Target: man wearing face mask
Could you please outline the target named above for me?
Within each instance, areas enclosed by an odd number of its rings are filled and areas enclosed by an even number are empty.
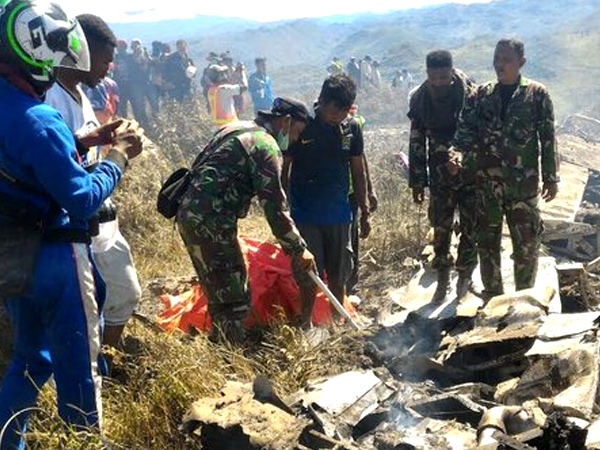
[[[450,251],[455,211],[458,207],[460,215],[460,240],[456,265],[459,276],[456,293],[459,298],[465,295],[471,284],[472,273],[477,263],[477,256],[474,236],[475,230],[474,216],[476,195],[471,174],[465,170],[461,175],[451,175],[446,167],[448,160],[448,150],[456,129],[460,112],[463,107],[465,97],[474,89],[474,85],[463,72],[453,68],[452,56],[449,51],[440,50],[429,53],[426,60],[428,78],[415,92],[411,98],[408,116],[411,121],[411,129],[409,151],[409,185],[412,189],[413,199],[416,204],[422,204],[425,199],[425,187],[430,187],[429,218],[434,230],[434,247],[435,257],[432,265],[438,271],[438,283],[432,301],[439,302],[444,300],[450,286],[450,269],[454,263]]]
[[[281,184],[281,150],[297,140],[309,118],[307,108],[301,103],[291,99],[276,98],[270,112],[259,112],[254,122],[239,122],[225,126],[216,133],[200,161],[192,170],[192,179],[189,187],[182,199],[177,216],[179,230],[196,270],[201,285],[208,299],[208,308],[213,321],[212,340],[224,340],[234,344],[242,344],[244,337],[243,322],[250,308],[250,295],[244,258],[237,238],[237,221],[247,215],[251,199],[256,195],[259,200],[272,231],[286,254],[291,257],[296,279],[300,285],[312,283],[306,272],[314,267],[314,258],[307,248],[290,216],[286,197]]]

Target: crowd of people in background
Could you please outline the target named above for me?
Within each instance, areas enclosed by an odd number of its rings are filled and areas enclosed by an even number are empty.
[[[359,59],[353,56],[351,56],[345,66],[339,57],[334,56],[326,69],[330,76],[345,73],[351,78],[358,88],[365,89],[371,87],[378,88],[382,87],[383,80],[380,67],[381,63],[370,55],[366,54],[363,58]],[[412,74],[405,68],[396,71],[391,82],[391,87],[402,91],[406,94],[415,87],[414,78]]]
[[[149,52],[140,39],[134,39],[129,42],[119,39],[113,65],[108,76],[97,86],[86,91],[101,122],[117,114],[126,118],[130,107],[134,117],[142,126],[147,127],[149,123],[148,110],[155,118],[158,114],[163,99],[173,99],[180,102],[189,99],[192,94],[192,82],[197,70],[187,51],[187,41],[178,39],[174,52],[169,44],[158,41],[151,42],[151,51]]]
[[[400,69],[395,72],[395,74],[391,84],[392,88],[399,89],[404,92],[410,92],[416,86],[414,80],[414,76],[406,69]]]
[[[85,89],[100,122],[105,123],[113,116],[134,117],[144,128],[150,128],[150,117],[157,119],[162,102],[169,99],[179,102],[185,102],[191,98],[195,88],[194,81],[196,74],[213,126],[217,128],[238,120],[247,111],[257,112],[270,109],[275,97],[272,81],[267,72],[267,59],[262,56],[255,57],[255,69],[249,76],[243,61],[235,62],[229,50],[221,53],[210,51],[207,56],[207,62],[201,74],[188,54],[188,43],[184,40],[178,40],[174,52],[168,43],[153,41],[148,51],[140,39],[133,39],[129,42],[121,39],[118,43],[114,61],[106,78],[95,87]],[[345,74],[354,82],[358,89],[380,88],[384,83],[378,60],[367,54],[362,58],[350,57],[345,65],[339,57],[333,57],[327,68],[329,75]],[[407,96],[415,86],[414,76],[406,68],[395,70],[390,87]],[[249,98],[253,104],[250,109]]]
[[[188,54],[187,42],[178,39],[174,53],[169,44],[158,41],[152,41],[150,53],[139,38],[130,41],[118,40],[116,53],[108,74],[98,85],[92,88],[85,88],[86,95],[90,99],[99,121],[103,124],[115,116],[128,117],[133,116],[144,128],[150,128],[149,114],[156,120],[162,103],[169,98],[180,103],[191,99],[195,89],[194,80],[197,74],[197,68]],[[254,112],[270,109],[275,98],[271,79],[267,73],[267,59],[259,56],[255,60],[255,70],[248,78],[244,62],[235,62],[229,51],[221,53],[210,52],[207,57],[208,62],[199,77],[199,82],[213,125],[219,127],[238,120],[243,113],[249,109],[246,93],[251,97]]]

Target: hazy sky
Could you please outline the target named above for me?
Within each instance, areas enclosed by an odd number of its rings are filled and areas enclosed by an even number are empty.
[[[327,16],[337,14],[350,14],[358,12],[382,12],[451,2],[442,0],[305,0],[298,1],[248,0],[203,0],[199,1],[181,0],[100,0],[92,1],[70,0],[57,0],[70,14],[93,13],[101,16],[109,22],[154,21],[172,18],[188,18],[199,14],[206,15],[237,17],[261,21],[270,21],[294,18]],[[491,0],[456,0],[452,3],[483,3]]]

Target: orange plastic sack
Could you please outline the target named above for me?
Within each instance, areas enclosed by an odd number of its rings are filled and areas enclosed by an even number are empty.
[[[240,238],[248,269],[251,294],[251,311],[246,322],[247,327],[267,324],[285,315],[288,320],[298,316],[301,310],[298,287],[294,279],[290,260],[283,252],[279,246],[248,238]],[[192,328],[209,331],[212,323],[208,311],[206,297],[199,286],[195,285],[193,289],[178,296],[164,295],[160,297],[166,309],[158,316],[158,323],[164,330],[171,331],[178,329],[187,332]],[[319,292],[313,310],[313,324],[330,324],[332,319],[329,302],[323,294]],[[356,311],[345,298],[344,307],[352,315],[356,315]]]

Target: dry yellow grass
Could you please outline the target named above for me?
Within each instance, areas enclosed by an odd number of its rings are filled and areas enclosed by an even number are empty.
[[[210,136],[209,121],[200,106],[199,100],[195,100],[188,105],[166,104],[155,127],[147,132],[158,145],[148,147],[142,155],[132,162],[131,166],[115,196],[119,207],[120,226],[132,249],[137,269],[141,279],[146,280],[157,277],[183,275],[192,271],[188,257],[173,223],[160,216],[156,210],[156,197],[163,180],[176,168],[190,165],[196,155],[198,147],[202,148]]]
[[[113,449],[142,450],[200,449],[199,443],[180,433],[178,429],[183,415],[192,402],[204,396],[215,396],[226,380],[251,381],[257,374],[264,374],[272,380],[280,394],[289,394],[302,387],[310,379],[354,368],[363,351],[358,336],[350,334],[338,337],[315,349],[310,347],[298,329],[282,324],[264,332],[261,342],[243,351],[216,346],[202,336],[193,339],[180,335],[157,334],[135,323],[129,331],[127,340],[130,354],[116,354],[116,364],[119,381],[105,381],[103,391],[105,421],[104,431]],[[30,449],[53,449],[57,448],[91,450],[102,449],[99,436],[92,434],[73,434],[64,431],[54,409],[54,394],[49,387],[42,391],[41,412],[36,414],[30,439]]]

